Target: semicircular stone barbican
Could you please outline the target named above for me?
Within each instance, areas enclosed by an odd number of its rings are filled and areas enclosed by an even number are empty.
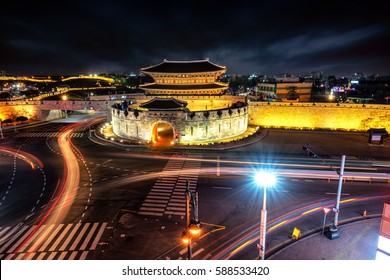
[[[118,114],[113,113],[111,116],[114,134],[124,138],[149,142],[153,140],[157,125],[161,123],[169,124],[173,131],[175,143],[186,144],[195,144],[206,141],[215,141],[239,135],[245,132],[248,127],[248,104],[244,96],[224,95],[229,85],[219,81],[219,77],[226,72],[226,67],[215,64],[207,59],[203,60],[183,61],[172,61],[164,60],[160,64],[140,69],[144,74],[152,76],[155,82],[141,85],[140,86],[146,93],[143,97],[130,104],[126,103],[127,107],[113,105],[113,108],[118,108]]]

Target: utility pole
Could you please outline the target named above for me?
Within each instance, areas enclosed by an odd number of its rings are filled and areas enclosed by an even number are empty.
[[[0,139],[3,139],[4,138],[2,128],[2,123],[0,118]]]
[[[334,222],[332,226],[325,232],[325,234],[328,238],[332,240],[337,238],[339,237],[338,228],[337,229],[338,223],[339,209],[341,194],[342,185],[345,162],[346,155],[342,155],[342,157],[339,175],[339,179],[337,196],[336,203],[335,207],[333,208],[333,212],[335,212]]]
[[[334,228],[338,229],[337,228],[338,224],[339,208],[340,203],[341,193],[343,178],[344,169],[346,156],[344,155],[342,155],[339,178],[338,188],[336,204],[334,224]]]
[[[192,238],[196,237],[200,234],[202,226],[198,218],[198,193],[196,192],[194,196],[189,187],[190,184],[188,180],[186,182],[185,196],[186,206],[186,227],[182,234],[182,238],[183,242],[187,245],[187,252],[188,256],[187,259],[191,261],[192,255],[192,249],[191,245],[192,241]],[[192,206],[194,213],[194,219],[191,219],[191,211],[190,206]]]
[[[330,165],[322,159],[310,149],[310,144],[305,145],[307,146],[302,146],[302,149],[307,151],[308,155],[319,158],[321,161],[327,165],[339,175],[338,189],[337,193],[336,204],[334,208],[332,209],[335,214],[333,226],[330,227],[329,230],[325,231],[325,235],[331,240],[335,239],[339,237],[339,233],[337,232],[338,228],[337,229],[340,209],[339,210],[340,204],[341,194],[343,178],[344,169],[345,165],[346,155],[342,155],[340,169],[340,171],[336,171],[334,167]]]
[[[189,182],[187,179],[186,184],[185,196],[186,200],[186,226],[187,230],[190,224],[190,209],[191,193],[189,187]],[[191,260],[192,254],[191,241],[191,237],[189,237],[187,248],[188,260]],[[189,232],[188,233],[189,235]]]

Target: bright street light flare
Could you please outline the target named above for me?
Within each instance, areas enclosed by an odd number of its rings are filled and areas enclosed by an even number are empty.
[[[258,186],[262,186],[267,187],[275,185],[276,181],[276,178],[274,174],[273,173],[265,172],[259,172],[255,175],[255,179]]]

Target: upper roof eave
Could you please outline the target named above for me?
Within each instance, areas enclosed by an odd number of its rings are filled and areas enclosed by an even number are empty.
[[[158,73],[162,74],[167,73],[189,73],[210,72],[215,72],[226,71],[226,67],[218,65],[212,62],[208,59],[199,60],[179,61],[172,61],[165,59],[161,63],[147,67],[141,68],[141,71],[147,73]]]
[[[214,82],[215,83],[199,84],[160,84],[154,83],[142,84],[138,86],[141,88],[147,90],[205,90],[226,89],[228,88],[228,84],[224,83]]]

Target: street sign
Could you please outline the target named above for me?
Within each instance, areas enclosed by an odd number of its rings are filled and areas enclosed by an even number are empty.
[[[339,213],[339,209],[335,208],[331,209],[334,211],[332,212]]]
[[[300,238],[301,234],[301,231],[297,228],[295,226],[292,234],[292,238],[296,240],[298,240]]]
[[[325,215],[327,215],[332,209],[331,208],[323,207],[322,206]]]

